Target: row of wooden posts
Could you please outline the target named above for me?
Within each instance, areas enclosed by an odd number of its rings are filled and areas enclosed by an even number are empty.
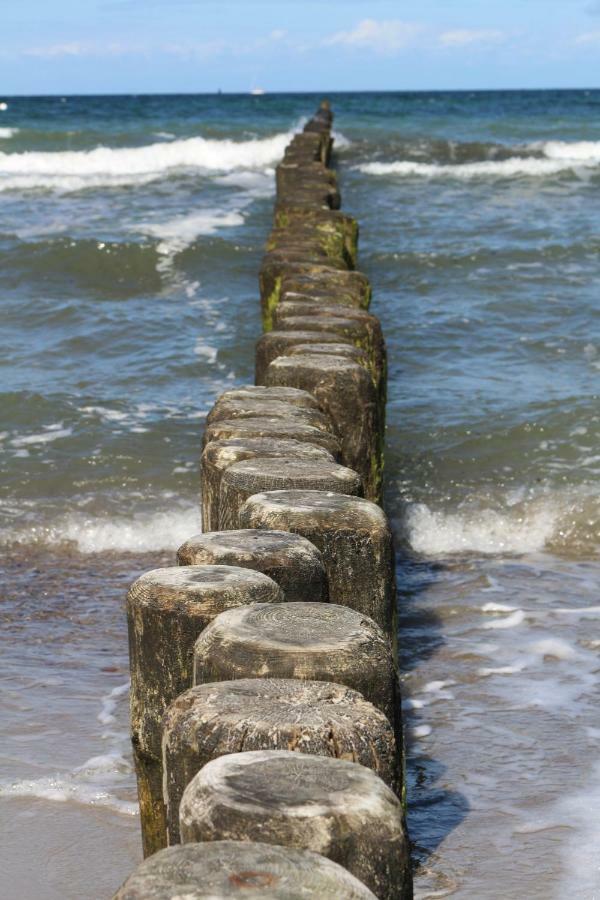
[[[207,418],[201,463],[202,531],[179,547],[176,566],[148,571],[132,585],[128,597],[131,685],[131,721],[145,860],[115,895],[120,900],[239,897],[258,898],[390,898],[406,900],[413,896],[403,804],[403,742],[396,654],[394,555],[390,525],[381,507],[387,356],[379,320],[369,312],[369,280],[356,269],[357,223],[339,211],[340,195],[330,162],[332,113],[325,101],[301,132],[294,136],[278,169],[275,220],[259,276],[264,332],[257,345],[255,384],[221,394]]]

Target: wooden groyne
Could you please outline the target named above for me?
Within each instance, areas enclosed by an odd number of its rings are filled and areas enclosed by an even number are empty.
[[[231,390],[218,398],[206,421],[201,466],[203,534],[191,536],[178,550],[176,566],[149,571],[137,580],[127,595],[131,674],[131,721],[145,860],[115,896],[120,899],[230,897],[410,900],[413,894],[403,804],[403,740],[396,652],[396,600],[392,535],[381,505],[386,386],[386,348],[379,320],[368,311],[372,291],[367,277],[357,270],[357,221],[341,212],[336,173],[330,166],[332,113],[325,101],[302,131],[293,138],[278,169],[275,216],[259,278],[264,333],[256,345],[256,384]]]

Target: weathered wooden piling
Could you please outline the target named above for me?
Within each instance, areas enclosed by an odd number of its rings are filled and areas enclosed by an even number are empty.
[[[219,526],[221,530],[239,527],[239,511],[247,499],[252,495],[260,492],[281,489],[293,489],[327,491],[356,496],[362,495],[362,482],[360,477],[354,470],[336,463],[293,458],[280,457],[268,459],[247,459],[229,466],[224,472],[221,480],[219,508]]]
[[[240,511],[241,527],[286,530],[302,535],[321,550],[328,578],[330,601],[350,607],[375,620],[393,640],[395,633],[395,595],[393,541],[388,521],[380,507],[367,500],[338,494],[315,491],[288,491],[283,490],[256,494],[249,498]]]
[[[241,385],[223,392],[218,399],[222,401],[229,400],[276,400],[311,409],[318,409],[318,405],[314,397],[307,392],[294,388],[272,388],[254,385]]]
[[[357,269],[358,223],[342,211],[337,173],[330,168],[332,113],[326,101],[289,144],[276,171],[275,219],[258,276],[265,333],[256,347],[256,385],[235,386],[219,396],[207,417],[201,462],[202,534],[192,536],[177,551],[178,566],[147,573],[132,586],[128,600],[132,689],[132,728],[145,855],[153,854],[115,895],[120,900],[234,897],[393,898],[408,900],[412,897],[406,832],[401,804],[403,739],[397,668],[394,562],[391,529],[381,508],[386,388],[386,349],[379,320],[368,311],[371,298],[370,280]],[[162,850],[168,840],[201,841]]]
[[[170,706],[165,716],[163,746],[164,786],[170,844],[179,841],[179,806],[183,790],[206,763],[222,755],[260,749],[282,749],[358,762],[371,769],[398,794],[399,788],[398,756],[392,727],[385,715],[359,693],[340,684],[292,679],[250,678],[199,685],[180,695]]]
[[[337,759],[300,754],[282,750],[263,750],[225,755],[207,763],[187,786],[180,804],[180,829],[183,843],[228,839],[251,840],[315,851],[340,864],[373,891],[380,900],[406,900],[410,895],[409,855],[400,802],[392,790],[370,770],[359,764]]]
[[[383,439],[379,400],[373,380],[362,366],[352,360],[337,356],[313,355],[308,354],[291,357],[278,357],[270,363],[265,376],[266,383],[272,385],[295,385],[310,388],[321,405],[327,412],[340,438],[342,462],[359,473],[362,478],[366,497],[377,502],[381,501],[383,469],[382,443]]]
[[[335,458],[339,457],[341,448],[339,438],[329,431],[324,431],[317,427],[300,422],[264,416],[259,418],[220,420],[207,427],[204,434],[204,447],[211,441],[227,440],[233,438],[269,438],[294,440],[315,445],[327,449]]]
[[[263,326],[268,332],[272,327],[272,316],[279,302],[283,290],[302,292],[312,288],[322,288],[332,292],[339,291],[355,298],[357,307],[367,308],[370,302],[371,290],[369,282],[365,275],[357,271],[334,267],[316,262],[287,261],[280,259],[270,260],[268,256],[262,262],[259,279],[263,316]]]
[[[264,416],[281,419],[292,422],[301,422],[312,426],[324,431],[332,431],[332,424],[330,418],[319,409],[296,405],[268,398],[264,399],[251,398],[247,399],[228,399],[219,398],[207,416],[207,426],[222,420],[257,418]]]
[[[258,385],[266,385],[266,377],[269,365],[279,356],[288,355],[291,350],[299,345],[326,344],[338,345],[344,342],[334,331],[309,329],[301,330],[273,330],[264,334],[257,342],[255,356],[255,379]],[[353,346],[350,342],[346,342],[349,348]],[[275,387],[273,384],[268,387]]]
[[[257,604],[228,610],[216,616],[198,637],[194,651],[194,681],[195,685],[245,678],[295,678],[318,681],[332,681],[357,690],[386,715],[393,725],[399,723],[398,682],[389,639],[372,619],[349,608],[331,603],[297,602],[281,604]]]
[[[163,850],[143,862],[114,896],[113,900],[224,900],[230,898],[241,900],[342,900],[376,900],[375,896],[366,886],[343,867],[315,852],[263,843],[224,840],[174,846]]]
[[[308,600],[326,602],[328,598],[327,576],[320,551],[306,539],[290,532],[246,529],[202,533],[194,536],[186,541],[177,551],[178,565],[232,565],[250,568],[263,573],[279,584],[287,602]]]
[[[287,330],[295,332],[305,330],[332,332],[338,335],[340,340],[344,340],[365,351],[369,360],[372,376],[382,403],[382,413],[386,398],[387,368],[387,355],[380,322],[377,318],[364,310],[354,309],[342,309],[338,306],[324,305],[317,302],[287,300],[280,303],[274,315],[274,328],[281,332]]]
[[[192,685],[193,646],[198,636],[216,615],[226,609],[257,603],[264,605],[284,601],[284,594],[275,582],[262,573],[241,567],[221,566],[188,566],[157,569],[144,574],[130,588],[127,601],[131,679],[130,700],[131,728],[136,760],[144,853],[148,855],[166,844],[165,816],[162,801],[162,769],[161,760],[162,718],[169,703],[180,693]]]
[[[223,473],[231,465],[242,460],[258,458],[265,459],[281,457],[309,460],[317,462],[335,462],[334,456],[323,447],[306,442],[268,437],[237,437],[221,440],[208,442],[201,456],[200,471],[202,526],[205,531],[216,531],[219,527],[220,490]]]

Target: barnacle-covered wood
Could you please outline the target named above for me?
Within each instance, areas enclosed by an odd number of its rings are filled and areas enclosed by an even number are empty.
[[[243,459],[289,457],[324,462],[334,462],[334,456],[325,448],[297,440],[289,440],[266,437],[247,438],[238,437],[216,441],[212,441],[206,445],[202,454],[200,464],[201,501],[202,526],[205,531],[216,531],[219,527],[219,508],[221,479],[224,471],[231,465]]]
[[[366,370],[353,360],[335,356],[305,354],[292,357],[279,356],[269,364],[265,378],[266,384],[301,387],[311,392],[332,421],[341,443],[341,461],[360,474],[363,482],[365,497],[380,502],[382,494],[383,464],[383,433],[380,420],[379,405],[375,384]]]
[[[259,458],[242,460],[228,467],[223,473],[221,481],[219,507],[219,526],[221,530],[239,528],[239,511],[248,497],[259,492],[282,489],[302,489],[334,492],[356,496],[361,496],[363,492],[361,478],[354,470],[333,462],[325,462],[294,458],[279,457],[270,459]]]
[[[140,865],[114,896],[113,900],[341,900],[376,900],[375,895],[361,882],[339,865],[315,852],[261,843],[231,841],[227,840],[179,845],[162,850]]]
[[[304,538],[291,532],[246,529],[208,532],[195,535],[185,542],[177,551],[178,565],[234,565],[262,572],[279,584],[287,601],[328,601],[328,591],[326,575],[321,553],[314,545]]]
[[[192,780],[184,792],[180,808],[181,837],[184,843],[227,839],[250,840],[312,850],[340,864],[371,889],[380,900],[409,900],[412,894],[408,847],[400,802],[392,790],[368,768],[353,762],[280,750],[261,750],[222,756],[208,763]]]
[[[164,784],[170,844],[179,841],[179,806],[183,790],[200,769],[210,760],[226,754],[263,749],[282,749],[358,762],[376,772],[396,793],[399,789],[398,764],[393,729],[386,716],[356,691],[335,683],[281,679],[252,678],[196,686],[178,697],[165,714],[163,748]]]
[[[256,494],[249,498],[240,511],[240,523],[243,528],[286,530],[302,535],[321,550],[328,578],[330,602],[350,607],[372,618],[395,640],[395,590],[393,540],[387,517],[379,506],[364,499],[319,491],[281,490]]]
[[[212,441],[227,440],[233,438],[264,438],[287,439],[315,445],[324,448],[337,458],[341,451],[340,442],[337,436],[314,426],[292,420],[266,416],[253,418],[226,420],[219,420],[206,427],[203,447]]]
[[[294,678],[341,683],[358,691],[384,713],[395,726],[397,721],[398,681],[388,638],[374,621],[350,608],[331,603],[297,602],[282,604],[261,604],[225,611],[215,618],[199,636],[194,649],[194,684],[252,677]]]
[[[127,600],[127,609],[131,679],[130,704],[132,738],[137,757],[136,762],[144,850],[147,855],[165,845],[166,835],[162,795],[161,754],[162,718],[169,703],[192,684],[193,654],[194,643],[200,633],[217,614],[229,608],[256,603],[263,605],[282,602],[285,597],[279,586],[265,574],[245,568],[226,566],[191,566],[162,568],[145,573],[131,586]]]

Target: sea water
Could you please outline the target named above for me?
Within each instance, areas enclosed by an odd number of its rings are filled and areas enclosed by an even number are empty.
[[[361,268],[369,274],[388,345],[387,509],[397,531],[400,635],[408,745],[409,821],[416,863],[417,898],[600,898],[597,810],[600,799],[598,693],[600,594],[600,300],[600,91],[334,95],[337,159],[345,207],[361,224]],[[128,735],[126,630],[123,604],[127,586],[143,570],[173,562],[173,549],[198,529],[198,457],[204,417],[218,391],[252,380],[254,342],[260,331],[257,273],[272,214],[274,169],[288,140],[319,100],[313,95],[223,96],[9,98],[0,118],[0,312],[2,322],[0,455],[3,472],[0,506],[3,564],[0,726],[0,894],[25,900],[107,898],[141,857]]]

